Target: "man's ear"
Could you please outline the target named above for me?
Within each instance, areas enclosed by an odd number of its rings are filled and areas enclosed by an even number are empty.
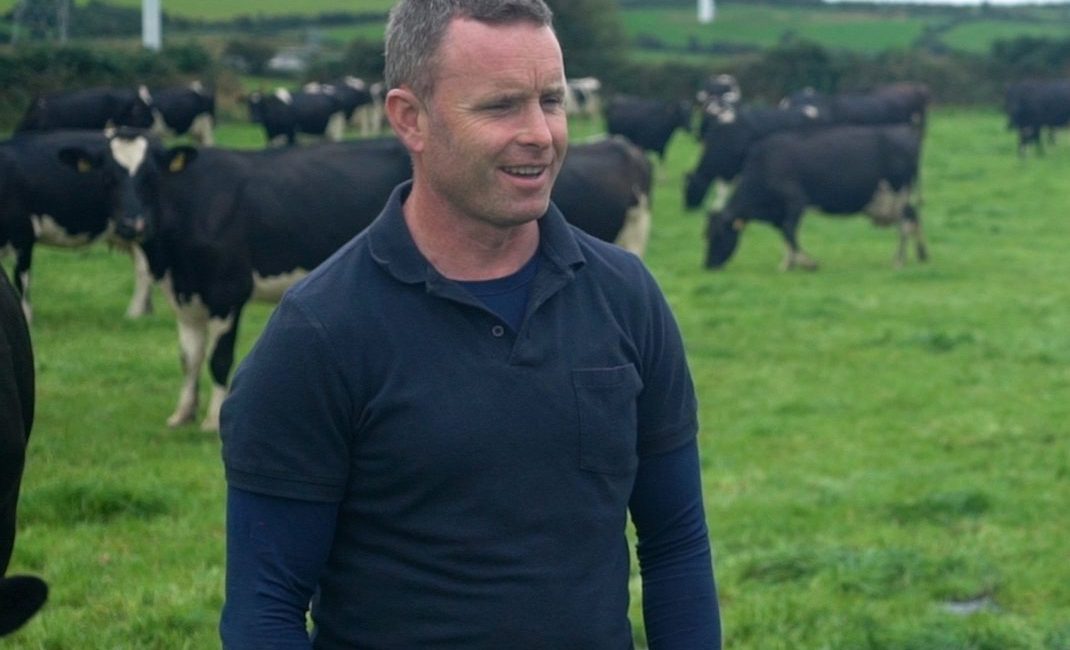
[[[426,137],[427,122],[423,104],[417,96],[407,87],[392,88],[387,94],[385,100],[385,113],[396,134],[410,151],[416,153],[422,151]]]

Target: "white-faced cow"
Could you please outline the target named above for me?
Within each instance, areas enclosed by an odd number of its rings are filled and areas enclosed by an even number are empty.
[[[17,503],[24,469],[25,452],[33,423],[35,403],[34,387],[35,383],[33,356],[30,336],[19,306],[19,301],[4,272],[0,268],[0,637],[7,635],[19,627],[41,607],[47,598],[47,584],[34,576],[6,576],[15,540]]]
[[[816,118],[816,113],[805,108],[780,109],[756,107],[744,107],[721,113],[706,126],[703,141],[703,148],[697,167],[685,177],[685,208],[696,209],[703,203],[711,185],[716,182],[717,188],[714,204],[715,209],[719,209],[727,198],[728,188],[743,168],[744,162],[751,147],[764,138],[776,132],[813,128],[821,123]]]
[[[215,94],[197,81],[188,85],[158,89],[152,92],[153,132],[161,136],[173,136],[187,134],[201,145],[210,146],[214,144],[213,132],[215,121]]]
[[[677,129],[690,130],[691,112],[691,102],[653,99],[625,96],[616,96],[608,102],[605,109],[606,128],[609,135],[622,135],[644,150],[657,153],[660,159],[664,160],[665,150],[673,134]]]
[[[46,94],[35,98],[16,127],[15,132],[56,130],[60,129],[83,129],[102,130],[108,127],[125,126],[148,129],[153,123],[153,116],[151,111],[152,97],[145,85],[135,88],[99,87]]]
[[[192,421],[197,411],[197,386],[202,364],[208,358],[214,394],[202,427],[215,428],[233,360],[238,323],[245,304],[252,299],[278,300],[284,290],[370,223],[397,184],[412,176],[407,150],[395,139],[389,138],[250,152],[182,147],[163,149],[155,139],[132,133],[116,133],[102,157],[70,148],[62,155],[72,166],[103,170],[119,190],[111,194],[117,235],[141,243],[154,276],[176,310],[184,378],[177,407],[167,422],[173,426]],[[573,215],[596,235],[611,241],[626,239],[632,250],[640,253],[649,227],[650,162],[630,144],[615,139],[575,146],[567,156],[552,197],[566,215]]]
[[[343,139],[346,122],[346,113],[341,101],[333,92],[293,92],[280,88],[270,94],[252,93],[248,98],[248,105],[251,122],[262,124],[265,130],[268,146],[296,144],[297,133],[302,133],[321,137],[329,141],[336,142]]]
[[[1033,143],[1039,156],[1043,154],[1041,131],[1046,128],[1049,130],[1049,142],[1054,142],[1054,129],[1070,126],[1070,78],[1060,80],[1027,80],[1011,84],[1006,88],[1004,107],[1008,117],[1008,128],[1017,130],[1019,136],[1018,151],[1019,157],[1024,157],[1027,146]]]
[[[81,247],[109,237],[111,230],[107,206],[110,189],[104,175],[90,170],[80,173],[60,161],[59,153],[70,146],[99,154],[107,147],[106,135],[97,132],[60,130],[43,133],[24,133],[0,143],[0,251],[6,249],[16,255],[12,278],[21,296],[27,320],[32,320],[30,277],[34,247],[38,244],[62,247]],[[135,263],[140,265],[135,284],[135,293],[128,310],[130,316],[139,316],[151,288],[143,256],[134,251]]]
[[[173,427],[193,420],[196,414],[199,374],[207,357],[214,386],[211,403],[202,427],[215,429],[234,355],[234,345],[242,310],[250,299],[278,300],[285,288],[304,275],[365,227],[377,215],[391,189],[411,174],[409,160],[401,144],[394,140],[369,140],[257,151],[241,151],[176,147],[168,150],[143,135],[117,133],[103,158],[72,149],[66,154],[73,164],[102,170],[122,189],[112,207],[118,235],[142,244],[153,275],[169,299],[177,315],[181,357],[185,378],[176,409],[167,422]]]
[[[732,74],[717,74],[707,78],[696,93],[695,103],[700,115],[699,126],[696,136],[699,140],[703,139],[710,124],[719,121],[731,121],[742,103],[742,91],[737,79]]]
[[[826,213],[839,215],[867,213],[876,225],[899,225],[900,241],[895,260],[898,266],[905,261],[908,238],[914,238],[918,260],[924,261],[927,257],[918,213],[912,202],[912,187],[918,177],[921,137],[917,129],[907,126],[837,126],[805,132],[785,132],[772,135],[755,145],[748,158],[737,186],[723,211],[709,213],[706,267],[719,268],[727,262],[736,249],[741,231],[750,220],[768,222],[781,231],[788,248],[781,269],[801,268],[814,269],[817,265],[799,246],[797,235],[799,224],[807,207],[814,207]]]

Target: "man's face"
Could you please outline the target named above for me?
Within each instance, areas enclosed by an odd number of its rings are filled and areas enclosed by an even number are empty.
[[[553,184],[567,149],[567,123],[564,108],[564,71],[560,47],[551,29],[526,22],[494,26],[467,19],[453,20],[439,49],[436,62],[434,91],[426,103],[428,132],[418,169],[441,210],[449,210],[453,218],[472,219],[498,227],[509,227],[539,218],[547,209]]]

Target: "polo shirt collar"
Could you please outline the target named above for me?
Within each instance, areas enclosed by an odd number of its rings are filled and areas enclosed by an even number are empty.
[[[441,277],[418,250],[404,220],[402,204],[411,190],[412,181],[408,180],[396,187],[390,196],[385,207],[368,229],[369,248],[373,259],[398,280],[407,283],[416,283],[434,281]],[[546,260],[570,277],[585,264],[585,258],[576,240],[576,236],[556,206],[551,202],[548,211],[538,221],[540,229],[540,250]]]

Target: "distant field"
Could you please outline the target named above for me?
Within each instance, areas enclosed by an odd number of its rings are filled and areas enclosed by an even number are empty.
[[[897,14],[891,17],[860,11],[836,11],[741,5],[734,4],[720,7],[716,20],[708,25],[698,24],[694,11],[679,9],[664,10],[646,9],[625,10],[620,12],[627,32],[633,38],[642,34],[654,36],[666,44],[681,47],[692,41],[702,44],[729,43],[768,47],[776,44],[787,34],[821,43],[829,47],[871,51],[909,47],[932,19],[916,18]]]
[[[1070,21],[1064,21],[1025,23],[997,21],[980,21],[967,23],[951,29],[941,37],[944,43],[953,49],[978,53],[987,53],[992,44],[998,40],[1008,40],[1024,36],[1059,39],[1070,39]]]

